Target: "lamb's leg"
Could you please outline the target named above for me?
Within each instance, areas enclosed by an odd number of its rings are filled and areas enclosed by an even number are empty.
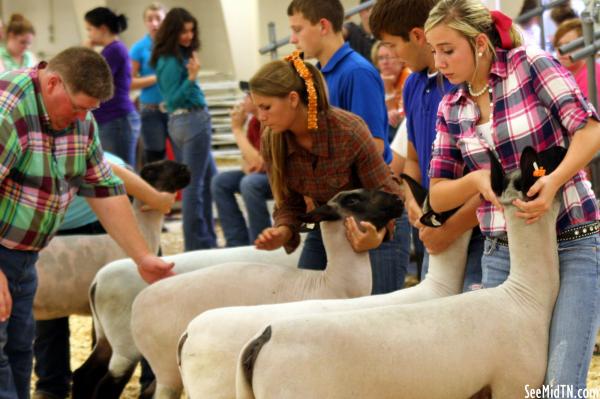
[[[130,367],[124,370],[124,374],[121,374],[115,377],[109,370],[100,381],[93,394],[92,399],[118,399],[129,381],[135,369],[136,363],[135,361]]]
[[[73,373],[72,395],[73,399],[87,399],[92,397],[94,390],[98,383],[107,372],[112,352],[110,345],[105,338],[100,338],[88,359]]]
[[[153,380],[140,394],[139,399],[152,399],[156,390],[156,380]]]
[[[182,389],[178,389],[168,386],[160,384],[157,384],[156,389],[156,391],[153,398],[156,399],[178,399],[181,397]]]

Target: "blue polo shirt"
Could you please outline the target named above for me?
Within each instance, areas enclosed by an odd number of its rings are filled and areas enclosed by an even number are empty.
[[[388,122],[384,88],[380,75],[373,65],[358,53],[351,49],[347,42],[332,56],[325,66],[317,65],[325,77],[329,92],[329,104],[351,112],[359,116],[366,122],[373,137],[383,140],[384,144],[384,150],[383,157],[386,163],[391,163],[392,155],[388,138]]]
[[[451,90],[454,86],[448,82],[446,78],[443,78],[443,85],[438,79],[438,74],[429,75],[426,68],[424,71],[413,73],[408,77],[403,89],[404,107],[406,116],[408,135],[408,140],[412,143],[415,148],[418,158],[421,177],[423,187],[429,189],[429,180],[428,171],[431,158],[432,146],[436,136],[436,127],[438,106],[443,96]]]
[[[96,215],[90,207],[86,200],[77,194],[69,205],[59,230],[68,230],[77,228],[99,221]],[[125,167],[126,163],[122,159],[112,154],[105,151],[104,154],[105,159],[110,163]]]
[[[155,70],[150,66],[150,62],[152,51],[153,41],[148,33],[144,38],[134,44],[130,51],[130,56],[132,60],[138,62],[140,66],[139,75],[142,77],[156,74]],[[140,100],[141,104],[160,104],[163,100],[157,84],[141,89]]]

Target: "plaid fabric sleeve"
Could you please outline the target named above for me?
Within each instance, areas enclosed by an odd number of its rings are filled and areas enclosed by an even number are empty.
[[[97,134],[97,126],[96,122],[92,117],[81,124],[89,127],[88,140],[88,147],[86,153],[86,172],[84,182],[79,189],[79,195],[87,197],[105,197],[126,194],[125,188],[122,181],[115,175],[113,174],[112,170],[104,158],[103,152]]]
[[[15,126],[11,117],[7,115],[0,115],[0,181],[2,180],[7,176],[16,160],[19,158],[22,152],[22,148],[20,144]]]
[[[460,149],[457,144],[457,136],[460,132],[453,133],[447,123],[444,115],[444,111],[453,107],[446,101],[447,96],[442,99],[439,107],[436,128],[437,132],[436,137],[432,145],[433,147],[429,170],[429,178],[436,178],[456,179],[463,176],[464,162]]]
[[[591,105],[587,102],[570,72],[557,61],[546,53],[534,46],[529,46],[526,51],[527,57],[530,64],[530,72],[534,89],[539,99],[552,113],[568,132],[571,137],[578,130],[584,127],[590,117],[598,120],[598,116]]]
[[[275,227],[284,226],[288,226],[292,232],[292,236],[288,242],[284,244],[284,248],[287,253],[293,252],[298,246],[300,242],[299,230],[301,224],[298,219],[298,215],[306,212],[306,204],[303,196],[295,192],[291,192],[290,194],[281,205],[281,207],[275,206],[273,214],[274,224]]]
[[[291,253],[299,246],[300,240],[299,231],[301,223],[298,220],[298,216],[302,213],[306,212],[306,204],[302,195],[292,191],[281,206],[275,206],[273,213],[274,227],[287,226],[292,230],[292,237],[288,242],[284,244],[284,248],[287,253]],[[271,170],[272,155],[269,140],[270,131],[266,128],[261,137],[260,153],[265,161],[265,167],[267,175],[270,176]]]

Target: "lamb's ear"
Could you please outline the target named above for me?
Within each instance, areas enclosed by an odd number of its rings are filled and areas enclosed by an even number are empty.
[[[540,152],[538,155],[540,159],[543,166],[548,174],[553,172],[557,168],[564,158],[567,152],[566,148],[559,146],[555,146]]]
[[[488,156],[490,160],[491,186],[496,196],[500,197],[504,189],[504,181],[505,176],[504,171],[500,162],[496,157],[495,154],[488,150]]]
[[[422,207],[425,201],[425,199],[428,193],[422,185],[409,176],[403,173],[399,176],[408,184],[410,190],[418,205]]]
[[[341,215],[332,207],[328,205],[323,205],[313,210],[298,217],[301,222],[306,223],[317,223],[321,221],[333,221],[341,219]]]
[[[528,146],[522,151],[520,160],[521,180],[521,191],[526,197],[526,194],[538,178],[539,177],[534,176],[534,173],[536,166],[539,168],[543,166],[541,162],[540,158],[534,148]]]

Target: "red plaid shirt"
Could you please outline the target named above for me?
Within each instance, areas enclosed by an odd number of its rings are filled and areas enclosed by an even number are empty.
[[[494,148],[505,170],[510,171],[519,168],[520,154],[525,147],[531,146],[539,152],[554,146],[568,147],[571,138],[577,131],[585,126],[589,118],[599,119],[593,107],[586,101],[570,73],[548,54],[535,46],[510,50],[496,49],[497,57],[492,65],[488,82],[493,91],[493,132]],[[474,170],[490,168],[486,150],[490,148],[485,139],[477,133],[476,124],[479,119],[479,109],[467,94],[464,87],[460,86],[445,96],[439,106],[437,130],[429,173],[431,178],[443,178],[454,179],[462,176],[464,168]],[[599,219],[600,215],[590,183],[585,177],[584,172],[580,171],[563,186],[559,193],[561,197],[561,207],[556,228],[559,233],[570,226]],[[482,233],[489,236],[505,235],[506,228],[504,214],[489,202],[485,202],[478,209],[478,217]]]
[[[340,109],[332,107],[327,113],[320,113],[318,121],[319,129],[314,133],[312,147],[309,151],[297,145],[292,133],[285,132],[287,151],[287,160],[285,166],[285,180],[290,193],[281,207],[276,207],[273,216],[276,226],[288,225],[292,230],[293,236],[285,246],[286,251],[292,252],[299,244],[299,226],[298,215],[306,212],[305,196],[311,198],[317,206],[324,204],[340,191],[360,188],[379,189],[400,195],[401,191],[399,184],[393,177],[390,169],[381,156],[366,124],[359,116]],[[261,150],[269,174],[272,157],[267,144],[263,143]]]

